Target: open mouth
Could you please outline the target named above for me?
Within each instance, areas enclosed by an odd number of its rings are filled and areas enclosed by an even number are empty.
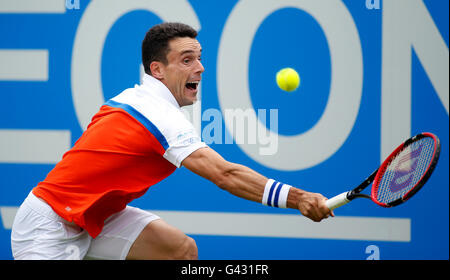
[[[196,90],[198,86],[199,82],[200,81],[194,81],[190,82],[187,82],[186,84],[186,88],[190,89],[191,90]]]

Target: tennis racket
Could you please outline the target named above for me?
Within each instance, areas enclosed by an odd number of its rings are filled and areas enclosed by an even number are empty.
[[[431,133],[421,133],[405,141],[388,156],[377,170],[376,170],[356,188],[338,195],[326,201],[327,207],[332,210],[344,205],[356,198],[368,198],[377,204],[383,207],[391,207],[396,206],[406,201],[419,191],[424,185],[431,175],[438,161],[440,152],[440,142],[437,136]],[[371,184],[372,182],[371,196],[360,193]]]

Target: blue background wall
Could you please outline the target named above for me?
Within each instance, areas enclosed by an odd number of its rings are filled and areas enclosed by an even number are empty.
[[[336,221],[349,221],[351,227],[342,229],[343,223],[331,224],[331,229],[299,219],[299,225],[310,227],[317,236],[302,235],[292,236],[282,231],[296,232],[295,218],[300,214],[292,209],[274,209],[233,197],[212,184],[182,168],[165,181],[153,187],[132,205],[165,213],[230,213],[241,219],[259,214],[284,215],[290,219],[277,234],[261,234],[249,219],[246,226],[250,233],[214,233],[224,223],[219,218],[186,231],[196,239],[201,259],[365,259],[374,255],[370,245],[375,245],[381,259],[449,259],[449,153],[448,70],[449,2],[444,0],[384,1],[225,1],[184,0],[162,1],[79,1],[49,5],[11,1],[0,1],[0,96],[2,103],[0,111],[0,205],[2,221],[0,225],[0,259],[11,259],[10,228],[12,214],[33,187],[47,175],[64,151],[79,138],[88,119],[103,101],[140,82],[140,45],[145,33],[152,25],[169,20],[185,21],[200,29],[198,38],[203,48],[202,61],[206,69],[201,86],[202,101],[193,110],[204,117],[195,124],[202,131],[215,121],[221,122],[220,139],[230,136],[223,119],[213,120],[203,114],[209,110],[224,111],[227,95],[237,94],[248,97],[255,109],[278,109],[278,135],[303,136],[313,140],[310,150],[324,157],[318,160],[294,153],[302,145],[278,147],[293,150],[291,158],[276,153],[265,157],[250,156],[246,145],[206,141],[228,160],[246,165],[269,177],[330,197],[356,185],[377,167],[390,149],[412,135],[425,131],[433,132],[440,137],[442,148],[439,164],[426,186],[409,202],[394,209],[382,209],[363,199],[336,210]],[[370,237],[371,230],[357,224],[366,218],[406,222],[406,234],[397,239]],[[283,67],[293,67],[299,72],[302,82],[298,90],[291,93],[282,92],[275,84],[275,73]],[[311,131],[331,106],[338,109],[330,128],[312,136]],[[30,50],[36,53],[29,61],[14,60],[6,51]],[[255,33],[238,32],[240,25],[246,31],[251,24],[256,24]],[[233,80],[233,75],[248,67],[248,72]],[[246,40],[250,42],[248,56],[245,52]],[[361,237],[353,237],[352,231],[359,231]],[[245,59],[238,60],[241,48]],[[276,162],[289,162],[290,168]],[[340,80],[344,85],[332,86]],[[242,100],[235,100],[238,108]],[[103,43],[98,38],[106,35]],[[334,152],[326,151],[333,145]],[[348,49],[339,47],[348,43]]]

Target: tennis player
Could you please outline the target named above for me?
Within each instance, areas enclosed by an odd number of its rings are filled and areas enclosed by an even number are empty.
[[[326,199],[322,195],[305,191],[266,177],[244,166],[227,161],[201,141],[193,126],[180,111],[181,106],[192,105],[197,99],[198,86],[204,68],[201,62],[202,47],[196,39],[197,32],[189,26],[179,23],[163,23],[153,27],[147,32],[142,45],[142,57],[145,73],[142,84],[126,90],[106,102],[93,117],[91,122],[80,138],[42,182],[33,189],[20,207],[15,218],[11,233],[12,251],[15,259],[197,259],[197,247],[194,240],[152,213],[126,205],[141,196],[153,185],[164,179],[182,166],[212,182],[222,189],[242,198],[274,207],[299,209],[303,215],[317,222],[333,214],[325,205]]]

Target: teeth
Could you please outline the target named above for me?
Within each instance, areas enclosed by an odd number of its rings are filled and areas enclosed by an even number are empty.
[[[186,87],[190,89],[195,89],[193,90],[197,89],[199,82],[200,81],[191,81],[193,82],[188,82],[186,83]]]

